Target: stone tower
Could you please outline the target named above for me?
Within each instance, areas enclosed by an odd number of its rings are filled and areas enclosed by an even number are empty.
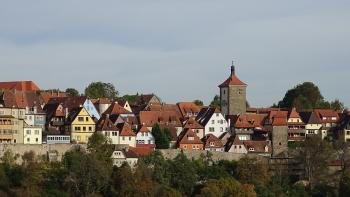
[[[230,115],[245,114],[246,112],[246,94],[247,84],[246,84],[239,79],[236,75],[235,70],[233,63],[232,64],[231,69],[231,73],[229,77],[229,78],[220,85],[219,84],[220,92],[220,98],[221,110],[224,115]]]

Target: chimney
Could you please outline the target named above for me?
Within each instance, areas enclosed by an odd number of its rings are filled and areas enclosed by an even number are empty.
[[[68,108],[65,108],[65,114],[66,118],[68,118],[69,112],[68,113]]]

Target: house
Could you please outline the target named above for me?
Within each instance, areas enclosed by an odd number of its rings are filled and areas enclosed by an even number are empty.
[[[95,117],[96,119],[100,119],[100,115],[97,110],[93,102],[88,97],[84,96],[80,96],[78,97],[55,97],[50,99],[48,103],[49,104],[62,104],[63,107],[66,112],[66,113],[70,113],[71,110],[76,108],[83,107],[84,107],[91,117]]]
[[[46,119],[46,115],[44,111],[41,106],[37,105],[36,105],[32,107],[26,107],[25,119],[24,119],[27,125],[28,124],[30,126],[34,126],[42,128],[42,130],[45,129]]]
[[[109,100],[111,99],[105,98],[98,98],[100,99],[95,99],[97,100],[93,101],[95,107],[101,116],[109,107],[110,107],[113,102],[114,101]]]
[[[204,144],[204,150],[211,151],[220,152],[224,152],[224,145],[221,140],[212,134],[209,134],[202,139],[202,140]]]
[[[0,107],[0,131],[1,133],[0,142],[3,143],[23,144],[23,130],[25,122],[24,123],[25,114],[25,110],[26,109],[22,108]]]
[[[227,145],[227,152],[229,152],[239,154],[253,154],[265,156],[271,156],[272,152],[272,148],[269,141],[261,140],[248,140],[242,141],[236,136],[233,141],[232,141],[228,144]]]
[[[109,118],[109,116],[107,115],[103,115],[97,123],[96,126],[96,132],[100,133],[107,137],[109,140],[111,144],[120,144],[120,139],[119,130]]]
[[[266,114],[243,114],[239,115],[230,115],[226,117],[231,121],[231,126],[232,134],[239,137],[240,140],[252,140],[253,138],[257,138],[261,139],[266,138],[268,137],[264,127],[264,121],[267,116]]]
[[[224,133],[228,131],[229,131],[229,124],[221,113],[217,108],[209,107],[204,107],[206,108],[202,108],[196,118],[196,121],[204,127],[205,135],[209,134],[213,134],[217,137],[219,137]]]
[[[24,129],[23,137],[24,141],[24,144],[42,144],[42,136],[43,128],[39,126],[33,126],[25,124]]]
[[[144,127],[141,127],[136,136],[136,147],[142,147],[154,149],[155,147],[155,139],[151,132],[147,127],[143,126]]]
[[[136,147],[136,134],[131,130],[130,126],[126,123],[120,123],[115,126],[118,128],[119,132],[120,140],[119,139],[119,144],[127,145],[131,147]]]
[[[115,149],[112,154],[111,158],[114,166],[119,167],[120,167],[124,164],[128,164],[131,168],[135,168],[137,164],[138,160],[138,158],[137,154],[132,151],[133,150],[123,149],[124,150]]]
[[[294,107],[288,111],[287,121],[288,129],[288,141],[301,141],[305,140],[306,132],[305,126],[306,124],[302,121],[301,117]]]
[[[68,115],[68,110],[64,108],[62,104],[56,103],[52,103],[54,104],[46,104],[44,108],[44,111],[46,115],[45,128],[46,131],[48,131],[48,134],[64,134],[65,130],[64,125],[65,127],[65,120]]]
[[[186,129],[191,129],[197,134],[200,139],[204,138],[205,136],[205,134],[204,127],[200,124],[192,117],[193,118],[189,118],[182,124],[184,124],[183,128]],[[180,133],[176,134],[179,135],[180,135]]]
[[[288,141],[289,137],[288,130],[288,111],[270,111],[266,119],[265,120],[265,128],[269,133],[269,140],[271,140],[272,144],[272,153],[273,157],[285,157],[288,150]]]
[[[350,114],[348,113],[344,113],[340,119],[339,123],[336,128],[337,134],[338,141],[339,140],[343,142],[350,142]]]
[[[113,102],[109,107],[103,114],[109,114],[111,116],[116,116],[120,115],[122,117],[134,116],[135,115],[131,112],[127,110],[116,102]]]
[[[332,129],[335,127],[336,127],[340,117],[337,111],[330,109],[315,109],[314,111],[317,117],[320,121],[322,125],[321,129],[322,137],[323,138],[325,138],[327,136],[334,136],[335,134]]]
[[[325,131],[323,135],[321,130],[322,126],[322,122],[321,121],[318,117],[314,111],[307,111],[305,112],[301,112],[299,113],[302,119],[302,120],[306,125],[305,124],[306,135],[321,135],[322,137],[322,139],[326,136],[326,132]]]
[[[178,102],[177,105],[181,113],[183,121],[189,118],[196,118],[201,109],[201,107],[192,102]]]
[[[179,149],[186,150],[203,150],[203,143],[197,135],[192,129],[187,129],[183,131],[183,133],[179,136],[178,147]]]
[[[158,97],[154,94],[143,94],[141,95],[133,95],[130,97],[135,97],[135,99],[131,102],[130,100],[130,106],[132,110],[135,114],[139,114],[140,111],[145,111],[146,108],[150,106],[150,104],[160,104],[162,103],[159,97]]]
[[[117,103],[125,109],[130,112],[132,112],[131,106],[130,105],[128,101],[123,99],[119,99],[118,98]]]
[[[85,108],[86,107],[81,107],[77,108],[72,108],[67,118],[65,125],[65,131],[71,134],[71,140],[74,142],[83,144],[87,144],[89,139],[93,134],[95,131],[95,123],[93,119]]]

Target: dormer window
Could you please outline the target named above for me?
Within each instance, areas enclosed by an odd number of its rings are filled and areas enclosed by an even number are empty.
[[[214,142],[210,142],[210,146],[215,146],[215,143]]]
[[[249,151],[253,151],[252,152],[256,150],[253,148],[249,148]]]
[[[194,139],[194,137],[190,136],[189,135],[188,140],[193,141]]]

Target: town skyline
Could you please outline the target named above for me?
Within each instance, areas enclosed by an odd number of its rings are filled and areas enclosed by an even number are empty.
[[[170,104],[178,101],[199,99],[208,104],[218,92],[217,86],[228,76],[231,60],[234,59],[238,76],[248,84],[247,97],[252,106],[263,107],[269,106],[281,100],[287,90],[302,82],[309,81],[314,82],[327,100],[333,100],[337,98],[350,107],[350,94],[343,90],[347,89],[347,75],[350,71],[348,53],[350,44],[347,38],[350,31],[349,24],[349,3],[345,1],[331,2],[320,0],[316,6],[313,2],[295,1],[286,3],[276,1],[252,2],[224,1],[221,5],[214,2],[163,2],[153,3],[109,2],[102,4],[87,1],[72,3],[68,1],[52,2],[23,3],[19,8],[17,1],[2,2],[0,24],[0,64],[2,81],[33,80],[43,89],[54,88],[64,89],[73,87],[81,91],[92,81],[112,82],[122,94],[148,93],[153,92]]]

